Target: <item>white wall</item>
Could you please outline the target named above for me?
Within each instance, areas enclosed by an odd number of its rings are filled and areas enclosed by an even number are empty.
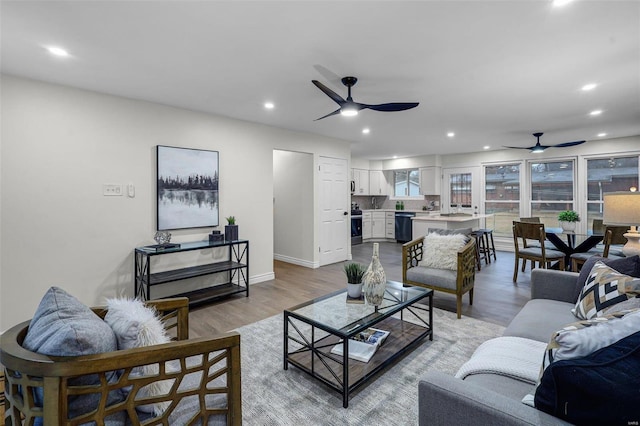
[[[294,150],[313,153],[315,166],[319,154],[349,159],[349,144],[343,141],[278,129],[262,125],[3,75],[1,79],[2,135],[1,174],[0,303],[0,331],[30,318],[44,292],[52,285],[61,286],[88,305],[102,304],[105,297],[133,293],[133,247],[152,243],[155,230],[155,145],[165,145],[220,151],[220,218],[235,215],[242,237],[251,240],[251,282],[273,278],[273,168],[272,153],[274,149]],[[130,182],[136,185],[136,198],[102,196],[103,183],[125,184]],[[173,231],[173,242],[204,239],[211,228]],[[317,219],[314,215],[314,247],[317,247]],[[314,183],[313,199],[318,197]]]
[[[313,267],[315,253],[313,241],[313,229],[310,225],[315,215],[313,192],[314,185],[313,180],[313,154],[278,150],[274,150],[273,157],[274,183],[274,258],[280,260],[308,267]]]

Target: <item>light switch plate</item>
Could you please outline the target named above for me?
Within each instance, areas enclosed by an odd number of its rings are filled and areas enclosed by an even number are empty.
[[[123,194],[123,189],[121,184],[103,184],[103,195],[106,196],[122,196]]]

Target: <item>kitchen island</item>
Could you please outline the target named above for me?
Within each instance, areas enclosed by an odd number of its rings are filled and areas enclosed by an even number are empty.
[[[443,214],[431,215],[418,215],[412,219],[412,230],[413,238],[420,236],[426,235],[428,229],[456,229],[467,228],[478,229],[483,219],[493,217],[493,214],[471,214],[458,213],[454,214],[448,215]]]

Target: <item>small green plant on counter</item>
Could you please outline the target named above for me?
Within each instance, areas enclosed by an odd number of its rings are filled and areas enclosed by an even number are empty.
[[[358,263],[352,262],[353,263],[348,263],[344,265],[344,270],[349,284],[359,284],[362,282],[362,278],[366,270],[364,266]]]
[[[578,213],[572,210],[566,210],[568,211],[563,211],[559,213],[558,218],[559,221],[568,222],[576,222],[580,221],[580,217],[579,217]]]
[[[234,216],[230,216],[226,218],[226,219],[228,223],[228,225],[235,225],[235,218]]]

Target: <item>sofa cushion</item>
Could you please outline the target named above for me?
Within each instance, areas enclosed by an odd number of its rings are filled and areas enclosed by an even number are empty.
[[[418,266],[443,269],[457,270],[457,252],[468,242],[469,238],[465,235],[461,234],[443,235],[439,235],[435,233],[426,234],[424,241],[423,256]]]
[[[586,260],[582,268],[578,277],[578,286],[573,300],[577,300],[578,297],[592,269],[596,262],[600,261],[621,273],[627,275],[634,277],[640,277],[640,256],[636,256],[638,255],[625,258],[603,258],[599,256],[593,256]]]
[[[408,280],[446,289],[455,290],[456,288],[456,271],[445,269],[429,268],[422,266],[417,266],[407,270],[406,274]]]
[[[96,354],[115,351],[117,347],[115,335],[109,326],[89,308],[62,289],[57,287],[51,287],[44,295],[30,323],[29,328],[22,345],[25,349],[45,355],[56,356],[75,356]],[[100,401],[100,394],[87,394],[69,397],[68,409],[70,418],[92,411],[97,408]],[[101,383],[99,375],[95,374],[78,377],[70,380],[70,385],[93,385]],[[122,401],[124,397],[118,389],[109,393],[107,400],[107,405]],[[124,424],[125,416],[123,411],[109,417],[110,424]],[[42,406],[44,397],[42,388],[37,388],[34,396],[36,405]],[[113,381],[117,379],[115,371],[106,375],[107,381]],[[40,424],[41,418],[37,418],[36,425]]]
[[[533,299],[526,303],[504,331],[503,335],[508,336],[515,336],[527,338],[547,343],[551,337],[553,333],[566,324],[575,322],[576,318],[571,312],[571,309],[574,305],[570,303],[547,299]]]
[[[611,267],[601,262],[596,262],[591,271],[578,298],[575,307],[572,311],[577,318],[582,319],[589,319],[602,315],[604,310],[616,304],[627,300],[630,296],[634,296],[640,293],[640,278],[636,278],[620,273]]]
[[[546,369],[535,395],[535,406],[542,411],[576,424],[635,424],[638,420],[638,408],[640,404],[640,393],[637,388],[640,381],[640,331],[601,349],[586,357],[555,362]]]
[[[587,356],[602,348],[610,345],[640,330],[640,310],[618,312],[610,315],[602,316],[593,319],[576,322],[565,326],[553,335],[545,351],[542,368],[545,369],[554,362],[562,360],[573,359]]]

